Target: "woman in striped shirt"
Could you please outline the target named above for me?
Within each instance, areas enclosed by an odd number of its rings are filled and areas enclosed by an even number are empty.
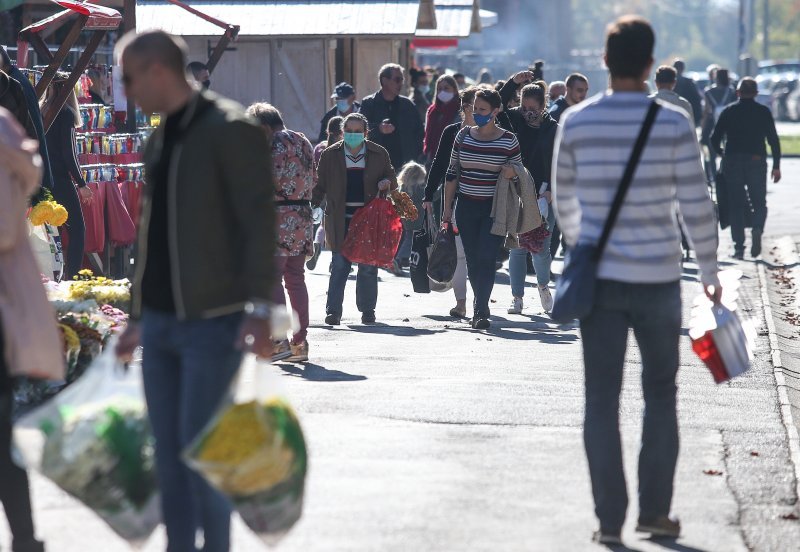
[[[494,284],[496,254],[504,238],[490,233],[493,221],[490,215],[498,179],[501,174],[508,178],[515,178],[516,174],[513,168],[507,165],[511,162],[521,162],[520,147],[515,135],[497,126],[496,119],[502,104],[500,94],[489,88],[476,92],[473,108],[476,127],[466,127],[458,134],[446,178],[444,224],[451,223],[453,201],[458,191],[456,226],[461,236],[467,262],[468,273],[474,296],[473,328],[486,330],[489,326],[489,301]]]

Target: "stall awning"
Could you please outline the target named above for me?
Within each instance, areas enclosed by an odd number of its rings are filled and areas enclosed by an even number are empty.
[[[436,29],[418,29],[415,36],[426,38],[466,38],[472,33],[481,32],[481,22],[479,4],[478,0],[435,0]]]
[[[418,27],[431,15],[423,7],[419,0],[357,0],[335,1],[261,1],[229,2],[204,0],[187,2],[191,6],[214,18],[235,21],[241,26],[239,37],[325,37],[348,36],[386,36],[409,37],[414,35]],[[162,30],[176,35],[189,36],[210,36],[218,34],[218,28],[204,20],[187,16],[182,9],[164,1],[139,1],[136,7],[137,31]]]
[[[120,13],[113,9],[84,2],[65,0],[51,0],[56,4],[67,9],[52,16],[28,26],[20,31],[20,36],[24,38],[32,34],[39,33],[51,27],[63,25],[66,20],[76,15],[88,16],[88,20],[83,27],[84,30],[112,30],[118,28],[122,20]]]

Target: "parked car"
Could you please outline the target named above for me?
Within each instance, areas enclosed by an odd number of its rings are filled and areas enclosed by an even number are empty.
[[[800,90],[798,90],[798,81],[800,81],[800,60],[767,60],[759,63],[759,68],[756,80],[759,86],[759,94],[758,101],[770,107],[776,120],[800,120]]]

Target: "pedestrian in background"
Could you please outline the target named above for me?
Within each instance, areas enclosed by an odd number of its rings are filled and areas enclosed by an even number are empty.
[[[687,113],[692,121],[694,121],[694,113],[691,103],[685,98],[680,96],[674,91],[677,83],[677,72],[673,67],[667,66],[661,66],[656,70],[655,80],[655,84],[658,91],[650,96],[672,104],[680,108]]]
[[[455,146],[456,136],[462,128],[468,128],[476,126],[473,116],[473,110],[475,97],[478,87],[470,86],[460,92],[460,109],[461,121],[445,128],[428,175],[425,190],[423,208],[426,212],[431,213],[438,228],[440,222],[443,204],[444,184]],[[466,317],[467,280],[467,268],[462,239],[460,235],[456,235],[457,264],[452,283],[452,287],[456,301],[456,306],[449,311],[450,316],[461,319]]]
[[[131,319],[117,346],[117,355],[128,361],[139,342],[143,346],[142,369],[147,407],[156,443],[156,468],[169,551],[196,551],[197,530],[202,531],[205,551],[226,552],[230,549],[230,502],[184,462],[182,452],[207,425],[229,391],[246,346],[261,357],[271,357],[272,347],[269,303],[273,295],[275,242],[274,189],[268,139],[262,128],[244,113],[243,107],[197,88],[188,82],[185,70],[188,47],[182,39],[157,31],[124,36],[116,48],[127,98],[148,113],[161,113],[164,120],[148,141],[144,154],[147,180],[139,229],[137,270],[133,281]]]
[[[549,94],[550,104],[552,104],[565,95],[566,91],[566,85],[564,81],[552,81],[549,85]]]
[[[751,256],[756,259],[761,253],[761,240],[767,216],[767,154],[765,142],[769,143],[773,158],[771,178],[775,184],[781,180],[780,162],[781,158],[781,147],[771,110],[757,102],[758,86],[754,78],[746,77],[740,81],[737,92],[739,100],[723,110],[711,136],[711,148],[717,154],[722,156],[722,172],[728,197],[731,234],[734,244],[734,258],[741,260],[744,255],[744,214],[749,201],[753,209],[753,218],[751,238]],[[725,139],[724,153],[721,145]]]
[[[434,101],[427,110],[423,148],[423,153],[426,159],[426,167],[431,165],[445,128],[450,125],[460,121],[460,101],[458,93],[458,86],[454,78],[446,74],[436,81],[436,95]]]
[[[547,111],[547,90],[545,81],[537,81],[523,87],[521,94],[521,106],[508,112],[514,131],[519,141],[523,164],[529,171],[535,183],[538,198],[546,201],[547,207],[542,214],[548,232],[552,232],[555,222],[555,211],[549,207],[552,200],[551,187],[551,169],[555,137],[558,125]],[[522,248],[510,249],[509,260],[509,273],[512,291],[512,301],[507,311],[510,314],[520,314],[524,307],[524,291],[528,251]],[[549,313],[553,306],[553,298],[549,289],[552,259],[550,248],[550,236],[544,239],[542,251],[531,256],[537,278],[537,288],[543,312]],[[511,94],[510,87],[505,87],[502,93]]]
[[[187,65],[187,72],[193,79],[196,84],[207,90],[210,89],[211,84],[209,67],[205,64],[194,60]]]
[[[422,204],[424,199],[427,171],[420,163],[408,162],[401,170],[397,177],[399,190],[408,194],[420,214],[416,220],[403,220],[403,234],[394,262],[392,272],[398,276],[407,276],[403,269],[409,267],[412,248],[414,231],[422,229],[424,221],[424,216]]]
[[[717,277],[717,236],[713,206],[704,177],[694,126],[682,110],[648,98],[646,82],[653,64],[654,33],[648,21],[631,15],[615,21],[608,29],[604,59],[611,75],[611,90],[564,114],[556,143],[554,194],[558,218],[569,247],[579,243],[597,243],[625,168],[648,111],[657,108],[656,119],[598,267],[593,309],[580,323],[585,369],[585,404],[584,437],[596,514],[601,525],[593,540],[605,544],[620,544],[628,503],[619,427],[619,410],[629,332],[632,327],[642,357],[642,383],[645,405],[638,471],[639,511],[637,530],[658,537],[679,537],[681,524],[669,517],[679,445],[676,399],[681,329],[681,268],[680,233],[675,213],[676,203],[697,255],[704,289],[718,303],[721,291]],[[600,168],[596,160],[606,160]]]
[[[706,168],[708,182],[716,181],[717,165],[717,154],[711,145],[710,138],[718,119],[724,108],[736,101],[736,92],[731,85],[728,69],[713,67],[708,73],[714,75],[713,85],[707,88],[704,94],[704,109],[702,119],[701,143],[708,147],[708,158]]]
[[[701,122],[703,110],[703,105],[701,96],[696,83],[693,79],[684,76],[686,67],[684,60],[676,59],[673,64],[673,66],[677,73],[677,77],[674,92],[688,101],[692,108],[691,113],[695,126],[699,126]]]
[[[568,76],[565,82],[565,91],[564,95],[554,101],[549,111],[552,118],[558,123],[560,118],[567,109],[584,101],[588,95],[589,85],[587,77],[579,73],[573,73]]]
[[[430,90],[430,74],[426,71],[412,67],[408,70],[411,80],[411,86],[409,98],[416,108],[420,119],[425,122],[427,112],[431,103],[428,97]]]
[[[470,281],[474,296],[474,311],[471,326],[476,329],[486,329],[490,327],[490,316],[489,301],[494,284],[496,254],[506,236],[498,236],[491,233],[493,221],[491,214],[498,179],[501,173],[507,178],[516,178],[516,171],[508,163],[521,163],[519,142],[514,134],[497,126],[496,121],[503,105],[499,93],[491,89],[479,88],[476,93],[473,108],[473,117],[477,127],[462,129],[457,137],[446,179],[443,223],[455,223],[463,243]],[[457,219],[453,220],[453,201],[456,197],[458,192]]]
[[[404,81],[404,68],[396,64],[386,64],[379,70],[379,80],[381,88],[374,94],[363,99],[361,110],[369,122],[369,140],[383,147],[389,154],[393,167],[399,168],[409,161],[418,161],[421,155],[424,136],[423,118],[412,101],[401,95]]]
[[[335,88],[331,98],[336,104],[326,113],[321,121],[319,137],[317,141],[321,143],[327,139],[330,128],[329,129],[329,121],[335,117],[342,118],[351,113],[359,112],[361,108],[361,104],[356,101],[356,92],[352,85],[346,82],[341,82]]]
[[[343,124],[344,140],[328,147],[322,154],[318,168],[318,181],[313,193],[313,204],[318,205],[325,201],[325,226],[326,242],[333,255],[327,298],[325,324],[336,326],[341,323],[345,287],[352,265],[340,252],[345,240],[352,218],[357,211],[383,192],[397,188],[397,180],[387,150],[367,139],[368,123],[364,114],[351,114],[346,117]],[[362,324],[375,324],[378,292],[378,267],[359,263],[356,284],[356,296],[357,308],[362,314]]]
[[[45,552],[44,544],[36,539],[33,520],[28,475],[12,458],[12,410],[14,402],[14,382],[18,376],[39,377],[60,380],[64,378],[64,356],[53,310],[46,297],[41,281],[40,273],[30,246],[26,218],[29,197],[41,186],[41,165],[35,141],[27,138],[24,130],[6,109],[0,107],[0,498],[13,539],[12,552]]]
[[[70,280],[82,269],[85,244],[85,223],[80,203],[86,203],[92,199],[92,191],[85,180],[77,159],[76,130],[84,125],[75,91],[70,91],[67,101],[46,133],[47,146],[53,178],[52,194],[55,201],[64,206],[68,213],[66,225],[68,232],[68,241],[65,258],[64,278]],[[66,84],[67,73],[59,73],[48,89],[47,102],[52,102]]]
[[[264,128],[270,141],[273,165],[275,217],[277,240],[274,263],[276,279],[272,297],[273,303],[277,305],[286,305],[285,291],[289,295],[292,309],[297,313],[299,326],[290,341],[283,336],[273,336],[274,346],[272,361],[287,359],[291,362],[304,362],[308,360],[309,346],[307,339],[309,320],[309,298],[304,276],[304,265],[306,258],[314,255],[313,240],[313,220],[311,206],[312,191],[315,182],[313,152],[311,144],[303,134],[286,128],[283,118],[279,110],[267,103],[256,103],[247,108],[247,114],[256,119]]]

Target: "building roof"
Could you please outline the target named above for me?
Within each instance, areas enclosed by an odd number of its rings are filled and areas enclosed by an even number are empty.
[[[418,29],[415,36],[426,38],[467,38],[472,32],[481,32],[481,24],[479,0],[434,0],[436,17],[436,29]]]
[[[375,36],[412,37],[419,27],[435,25],[435,17],[430,11],[429,3],[416,0],[355,0],[333,1],[328,0],[274,1],[221,1],[204,0],[189,2],[192,7],[210,16],[240,26],[239,36],[304,37]],[[176,35],[191,36],[213,36],[219,34],[219,28],[198,17],[194,17],[179,7],[164,1],[144,1],[137,2],[136,9],[137,31],[162,30]]]

